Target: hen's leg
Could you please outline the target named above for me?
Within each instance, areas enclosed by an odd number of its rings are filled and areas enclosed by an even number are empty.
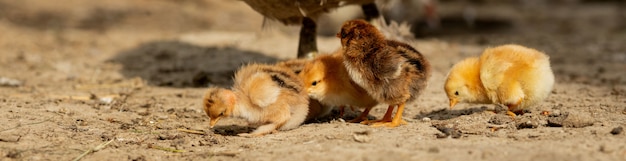
[[[363,4],[361,7],[365,16],[365,20],[368,21],[370,21],[376,18],[380,17],[380,14],[375,3],[369,3],[367,4]]]
[[[300,58],[313,58],[315,54],[316,52],[317,54],[316,35],[316,24],[314,20],[310,18],[306,17],[304,17],[302,21],[302,26],[300,32],[299,43],[297,57]]]

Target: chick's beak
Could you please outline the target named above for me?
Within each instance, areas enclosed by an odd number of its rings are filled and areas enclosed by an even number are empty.
[[[459,102],[455,99],[451,99],[449,100],[450,102],[450,108],[452,108]]]
[[[218,118],[211,118],[210,121],[210,128],[213,128],[217,122],[220,118],[221,117],[216,117]]]

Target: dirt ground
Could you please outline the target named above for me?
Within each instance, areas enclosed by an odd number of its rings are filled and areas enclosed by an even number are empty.
[[[396,128],[377,128],[344,122],[336,117],[336,111],[329,117],[313,121],[294,129],[256,138],[241,138],[234,134],[253,130],[243,121],[235,118],[222,120],[215,129],[209,129],[207,117],[201,109],[201,97],[208,84],[229,87],[234,69],[249,62],[273,62],[296,57],[298,27],[285,27],[273,21],[262,27],[263,18],[242,2],[231,0],[120,0],[98,1],[64,0],[47,1],[33,0],[0,0],[0,99],[0,160],[71,160],[88,151],[82,160],[408,160],[626,160],[626,68],[626,2],[617,0],[591,1],[586,0],[476,1],[441,0],[439,6],[442,27],[436,30],[426,28],[420,16],[409,19],[417,37],[409,42],[429,59],[434,69],[427,91],[415,102],[408,105],[403,116],[409,124]],[[450,110],[442,87],[445,75],[452,64],[466,57],[478,55],[486,47],[516,42],[543,51],[549,55],[556,78],[556,85],[551,95],[545,102],[513,120],[498,111],[494,105],[463,104]],[[348,16],[351,10],[346,10],[320,20],[319,48],[323,52],[331,52],[340,46],[339,41],[331,35]],[[378,106],[371,113],[371,118],[381,118],[386,109]],[[473,27],[468,27],[463,16],[475,15]],[[418,7],[411,10],[410,15],[422,15]],[[356,116],[357,112],[350,112],[344,119]]]

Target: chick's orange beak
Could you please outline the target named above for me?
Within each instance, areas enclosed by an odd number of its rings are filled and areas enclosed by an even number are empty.
[[[218,118],[211,118],[210,121],[210,128],[213,128],[217,122],[220,118],[221,117],[216,117]]]
[[[450,108],[452,108],[459,102],[455,99],[451,99],[449,100],[450,102]]]

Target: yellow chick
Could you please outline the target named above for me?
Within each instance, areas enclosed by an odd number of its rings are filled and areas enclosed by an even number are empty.
[[[554,82],[554,76],[550,66],[549,57],[545,54],[537,50],[514,44],[510,44],[486,49],[479,58],[468,58],[454,65],[448,74],[444,88],[449,99],[451,108],[460,102],[471,103],[486,103],[501,104],[507,106],[509,115],[514,116],[521,113],[523,109],[538,104],[547,98],[553,88]]]
[[[332,107],[323,105],[317,100],[313,98],[309,98],[309,112],[306,118],[306,122],[312,120],[326,116],[330,114],[332,110]],[[302,58],[304,59],[293,59],[279,62],[275,65],[279,66],[286,67],[292,70],[295,74],[299,74],[303,69],[306,63],[307,63],[313,60]]]
[[[320,101],[323,104],[329,106],[336,106],[340,107],[340,112],[343,113],[343,108],[346,105],[366,108],[360,116],[348,122],[358,122],[367,123],[367,116],[369,112],[378,102],[373,98],[362,88],[351,79],[343,63],[343,54],[342,50],[340,50],[333,54],[326,54],[317,56],[315,59],[305,65],[303,69],[299,75],[304,82],[304,86],[310,97]]]
[[[261,136],[279,130],[287,130],[295,128],[303,123],[308,112],[308,105],[309,103],[307,94],[303,87],[303,83],[294,72],[289,69],[284,67],[256,64],[252,64],[243,67],[235,74],[233,87],[230,89],[217,88],[213,87],[208,89],[203,99],[203,104],[205,112],[210,118],[210,127],[213,128],[216,123],[223,117],[238,117],[246,119],[249,123],[261,125],[256,130],[249,134],[245,133],[239,134],[241,136]]]

